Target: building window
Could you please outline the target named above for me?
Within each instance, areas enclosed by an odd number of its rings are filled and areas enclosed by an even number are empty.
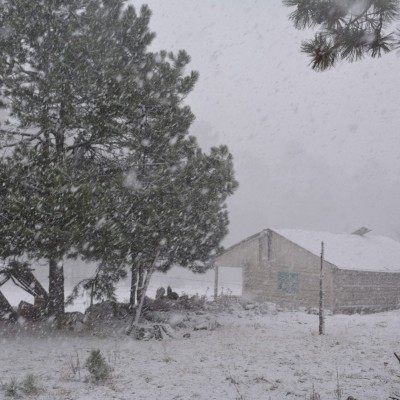
[[[299,285],[300,281],[299,277],[299,273],[293,272],[278,272],[277,275],[277,285],[278,289],[286,293],[297,293],[299,290]]]

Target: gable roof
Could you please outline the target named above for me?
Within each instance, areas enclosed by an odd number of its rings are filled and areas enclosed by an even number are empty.
[[[324,241],[324,259],[340,268],[345,269],[369,271],[396,272],[400,272],[400,243],[387,237],[381,236],[374,236],[369,234],[362,236],[355,234],[336,234],[323,232],[283,229],[270,229],[275,232],[300,246],[314,254],[320,257],[321,249],[321,242]]]

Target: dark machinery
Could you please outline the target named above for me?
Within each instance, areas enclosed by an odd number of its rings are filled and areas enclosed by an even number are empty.
[[[48,294],[38,280],[37,280],[28,264],[20,261],[12,260],[6,266],[0,267],[0,287],[10,280],[17,286],[24,290],[35,298],[35,304],[37,301],[41,309],[45,309],[47,307],[48,299]],[[18,317],[16,313],[0,290],[0,319],[9,319],[14,320]]]

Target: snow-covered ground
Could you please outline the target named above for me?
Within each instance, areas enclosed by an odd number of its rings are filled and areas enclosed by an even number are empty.
[[[0,379],[3,384],[10,382],[12,378],[22,379],[32,372],[44,390],[33,398],[44,400],[163,399],[247,399],[311,399],[313,388],[322,400],[355,398],[359,400],[377,399],[382,400],[400,393],[400,365],[392,353],[400,350],[400,311],[369,315],[327,316],[325,336],[318,336],[318,316],[301,311],[277,311],[273,305],[261,305],[249,310],[236,303],[221,312],[212,309],[199,313],[180,312],[186,326],[175,330],[175,337],[163,340],[137,341],[123,333],[126,321],[103,330],[75,332],[36,329],[30,325],[8,326],[0,325]],[[90,350],[99,348],[113,368],[112,377],[104,383],[97,384],[87,380],[88,373],[83,366]],[[221,325],[213,330],[193,330],[194,323],[216,321]],[[78,359],[80,366],[74,373],[71,365],[77,365]],[[6,395],[0,391],[0,397]]]

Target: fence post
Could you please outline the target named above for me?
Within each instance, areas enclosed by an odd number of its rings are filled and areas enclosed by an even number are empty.
[[[323,279],[324,275],[323,274],[324,252],[324,242],[321,242],[321,251],[320,272],[320,283],[319,314],[319,334],[322,335],[325,333],[325,329],[324,310],[324,294]]]

